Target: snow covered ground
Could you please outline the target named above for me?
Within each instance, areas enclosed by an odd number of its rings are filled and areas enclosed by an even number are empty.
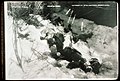
[[[92,56],[98,58],[99,62],[102,63],[106,63],[104,64],[109,66],[107,67],[112,67],[112,69],[103,73],[96,75],[93,73],[85,73],[81,70],[77,68],[78,69],[73,69],[71,70],[66,68],[66,66],[68,63],[68,62],[63,60],[61,61],[57,61],[49,56],[50,50],[49,48],[46,40],[40,40],[40,36],[45,36],[46,32],[48,32],[52,35],[57,32],[59,32],[63,33],[65,36],[65,38],[64,47],[69,46],[70,33],[64,34],[63,29],[63,27],[61,26],[56,27],[52,24],[51,24],[49,20],[44,20],[41,22],[44,26],[37,28],[35,26],[31,25],[26,25],[24,21],[20,20],[20,22],[23,22],[22,24],[20,23],[19,26],[25,30],[21,32],[22,34],[29,33],[28,39],[24,38],[17,38],[17,45],[19,57],[23,60],[22,61],[23,70],[19,67],[17,61],[14,50],[14,40],[15,40],[13,31],[14,27],[16,27],[13,23],[13,19],[12,17],[7,15],[7,12],[5,12],[5,65],[6,79],[9,80],[16,80],[20,79],[21,80],[28,80],[52,79],[114,79],[118,77],[118,52],[117,48],[118,40],[117,42],[118,37],[117,36],[118,32],[117,30],[117,26],[113,28],[107,27],[108,26],[97,25],[94,23],[93,22],[94,27],[92,30],[94,34],[91,39],[88,39],[88,45],[86,45],[86,43],[80,40],[77,43],[73,44],[73,48],[77,49],[78,51],[82,53],[83,57],[87,59],[88,62]],[[85,21],[84,22],[86,28],[87,26],[86,33],[88,29],[90,33],[89,27],[92,27],[88,24],[92,22],[87,22],[87,20],[81,19]],[[60,64],[63,66],[61,67],[57,67],[56,64]],[[39,15],[38,20],[41,21],[42,19],[41,15],[40,17]],[[76,20],[75,22],[77,22],[81,23],[81,21]],[[75,32],[77,29],[76,30],[73,28]]]

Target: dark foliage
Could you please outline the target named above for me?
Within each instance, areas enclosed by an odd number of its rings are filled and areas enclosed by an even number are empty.
[[[79,39],[87,43],[88,43],[87,40],[87,39],[92,37],[93,35],[92,31],[91,33],[86,34],[74,35],[73,38],[74,43],[78,42]]]

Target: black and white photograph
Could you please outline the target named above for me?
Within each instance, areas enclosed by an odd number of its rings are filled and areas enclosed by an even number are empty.
[[[8,80],[117,80],[119,72],[118,43],[118,3],[114,1],[4,1],[4,17],[5,51],[5,79]]]

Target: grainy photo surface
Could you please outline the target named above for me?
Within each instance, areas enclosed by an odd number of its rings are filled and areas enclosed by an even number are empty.
[[[118,78],[118,14],[118,6],[117,2],[111,1],[96,1],[92,2],[88,1],[4,1],[4,17],[5,47],[5,79],[8,80],[92,80],[107,80],[109,79],[114,80]]]

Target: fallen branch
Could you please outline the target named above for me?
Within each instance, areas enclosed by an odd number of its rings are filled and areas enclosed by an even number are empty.
[[[43,55],[37,51],[36,49],[33,48],[30,49],[33,51],[33,53],[38,57],[39,60],[40,56],[42,57],[43,60]],[[38,54],[34,53],[37,52]],[[38,54],[40,54],[38,55]],[[39,56],[40,55],[40,56]]]
[[[22,67],[22,61],[19,56],[18,53],[17,38],[17,25],[16,24],[18,23],[15,23],[14,22],[15,21],[16,22],[16,18],[15,20],[14,20],[13,20],[14,30],[13,29],[14,35],[14,39],[15,37],[14,44],[14,48],[16,59],[17,57],[18,64],[24,73],[24,71]]]

